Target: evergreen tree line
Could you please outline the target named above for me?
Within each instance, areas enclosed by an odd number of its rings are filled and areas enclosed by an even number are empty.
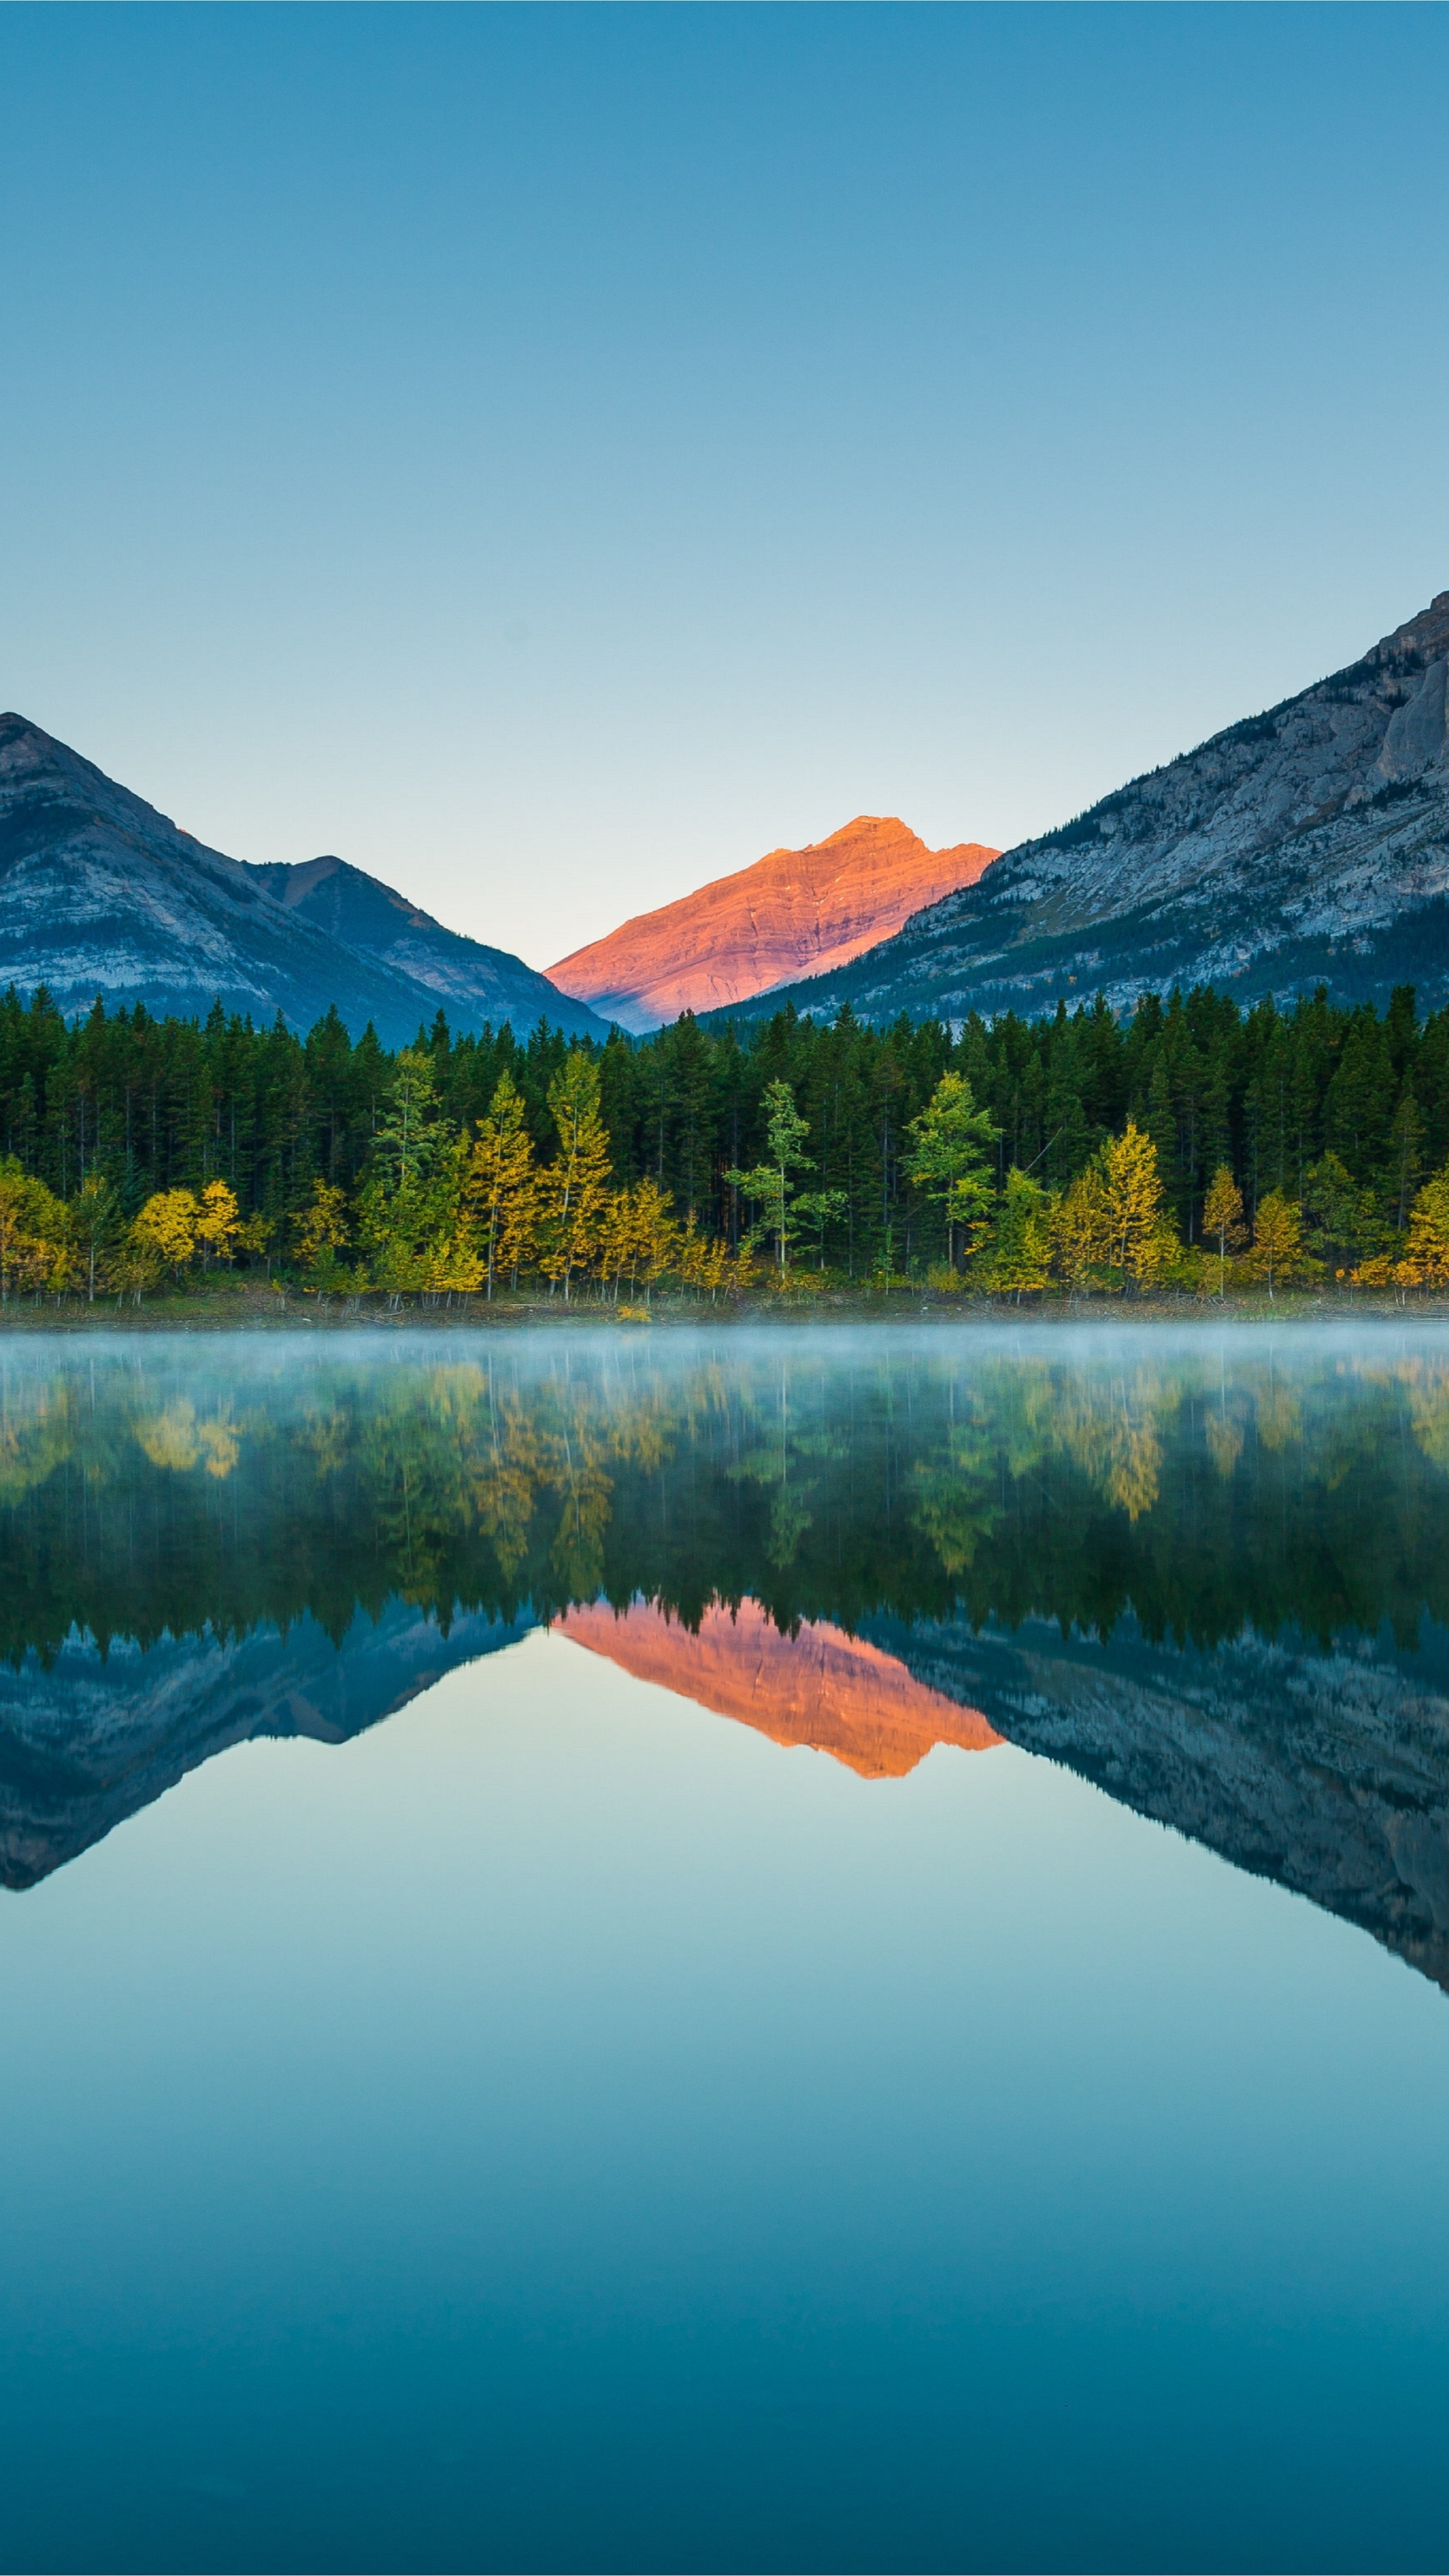
[[[1387,1008],[1332,1006],[1322,990],[1284,1010],[1201,988],[1115,1016],[1101,999],[1049,1018],[862,1026],[847,1009],[826,1025],[784,1011],[744,1030],[683,1019],[647,1041],[572,1042],[550,1027],[453,1038],[443,1016],[395,1055],[369,1031],[354,1043],[334,1011],[305,1036],[213,1010],[206,1022],[155,1019],[139,1006],[67,1023],[45,993],[0,998],[0,1291],[47,1286],[126,1292],[221,1266],[261,1266],[315,1286],[494,1293],[543,1280],[555,1295],[637,1295],[664,1278],[712,1295],[764,1279],[801,1291],[827,1281],[911,1280],[1021,1294],[1049,1285],[1223,1287],[1237,1274],[1275,1285],[1313,1274],[1407,1287],[1449,1280],[1449,1011],[1418,1018],[1412,986],[1396,990]]]

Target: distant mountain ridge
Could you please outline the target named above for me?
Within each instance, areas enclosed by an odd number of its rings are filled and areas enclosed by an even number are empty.
[[[455,1032],[507,1020],[521,1037],[542,1017],[571,1034],[603,1037],[606,1023],[513,955],[449,930],[393,888],[334,855],[299,863],[247,863],[247,872],[288,915],[360,954],[368,955],[432,997],[433,1009],[443,1008]]]
[[[893,932],[920,907],[977,879],[998,854],[986,845],[968,843],[933,852],[897,817],[859,816],[826,839],[799,850],[783,848],[660,909],[627,921],[606,937],[572,953],[547,971],[559,987],[636,1033],[648,1032],[690,1010],[702,1012],[743,1002],[794,977],[842,965]]]
[[[66,1014],[88,1009],[99,994],[109,1006],[140,1001],[156,1015],[204,1016],[218,996],[225,1009],[307,1030],[334,1005],[355,1038],[371,1020],[384,1045],[408,1043],[441,1006],[459,1033],[508,1020],[521,1035],[543,1017],[572,1034],[603,1036],[604,1023],[515,957],[451,933],[363,872],[331,859],[295,867],[248,866],[207,847],[41,728],[10,712],[0,716],[0,983],[30,993],[43,984]]]
[[[786,988],[744,1015],[784,1005],[828,1015],[847,1003],[864,1019],[1044,1011],[1104,992],[1115,1009],[1130,1008],[1141,991],[1209,981],[1246,999],[1325,985],[1337,1000],[1381,999],[1397,981],[1415,981],[1425,1003],[1449,1002],[1449,737],[1446,733],[1449,590],[1353,664],[1113,793],[1060,829],[1006,851],[978,882],[918,913],[896,934],[841,969]]]

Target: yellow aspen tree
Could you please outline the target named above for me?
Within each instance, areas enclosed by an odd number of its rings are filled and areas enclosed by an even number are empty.
[[[0,1298],[8,1299],[12,1290],[37,1286],[54,1279],[63,1262],[67,1212],[44,1184],[26,1175],[16,1161],[0,1163]]]
[[[195,1195],[186,1188],[156,1193],[147,1199],[130,1228],[130,1240],[142,1254],[150,1253],[178,1278],[194,1256],[201,1210]]]
[[[1275,1191],[1259,1201],[1255,1222],[1253,1244],[1244,1264],[1250,1276],[1264,1279],[1271,1301],[1277,1284],[1287,1285],[1308,1268],[1302,1240],[1302,1214],[1296,1205]]]
[[[464,1206],[483,1266],[487,1297],[491,1300],[496,1277],[505,1270],[515,1275],[526,1264],[532,1249],[534,1147],[525,1122],[525,1103],[507,1071],[501,1075],[471,1151],[464,1189]]]
[[[617,1304],[622,1278],[636,1256],[636,1216],[633,1191],[626,1188],[610,1194],[600,1214],[595,1252],[595,1266],[603,1290],[611,1290]]]
[[[708,1292],[712,1302],[716,1302],[720,1288],[725,1282],[729,1259],[728,1244],[722,1237],[709,1238],[699,1235],[692,1221],[686,1231],[679,1258],[681,1274],[687,1286],[698,1296]]]
[[[1225,1297],[1226,1260],[1229,1252],[1239,1249],[1247,1239],[1244,1225],[1242,1196],[1229,1167],[1224,1163],[1215,1172],[1203,1205],[1202,1228],[1204,1239],[1217,1244],[1220,1266],[1220,1297]]]
[[[195,1230],[197,1243],[202,1247],[204,1266],[213,1257],[225,1260],[232,1259],[240,1221],[238,1202],[234,1192],[226,1182],[217,1179],[205,1186]]]
[[[312,1202],[296,1221],[296,1254],[305,1269],[313,1272],[331,1268],[349,1240],[345,1191],[318,1178],[314,1181]]]
[[[1047,1285],[1050,1259],[1050,1214],[1044,1190],[1013,1165],[990,1232],[977,1257],[977,1275],[992,1293],[1014,1295],[1018,1303],[1023,1293],[1036,1293]]]
[[[559,1132],[559,1153],[539,1175],[539,1266],[552,1285],[562,1282],[565,1300],[569,1299],[574,1273],[588,1269],[609,1190],[610,1164],[609,1138],[599,1114],[599,1073],[590,1055],[575,1047],[549,1086],[548,1105]]]
[[[1449,1284],[1449,1169],[1427,1182],[1413,1202],[1404,1257],[1396,1267],[1403,1284],[1427,1288],[1441,1288]]]
[[[1102,1152],[1103,1194],[1108,1263],[1140,1289],[1150,1284],[1159,1272],[1163,1260],[1162,1227],[1163,1190],[1154,1141],[1129,1119],[1123,1137],[1109,1140]]]
[[[1091,1271],[1104,1263],[1107,1257],[1106,1229],[1101,1172],[1093,1166],[1073,1181],[1051,1209],[1049,1232],[1053,1265],[1063,1284],[1073,1291],[1084,1286]]]
[[[639,1270],[651,1298],[654,1285],[675,1262],[681,1238],[681,1231],[672,1214],[672,1196],[660,1190],[652,1179],[644,1178],[634,1189],[634,1234]]]

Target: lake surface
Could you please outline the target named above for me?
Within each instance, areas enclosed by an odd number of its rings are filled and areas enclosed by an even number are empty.
[[[14,1340],[0,1348],[0,2562],[9,2569],[1442,2569],[1449,2543],[1449,1335],[1375,1332],[893,1331]]]

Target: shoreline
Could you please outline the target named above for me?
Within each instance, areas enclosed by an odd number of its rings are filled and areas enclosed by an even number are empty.
[[[755,1298],[712,1305],[678,1297],[661,1298],[648,1310],[582,1300],[469,1297],[323,1298],[301,1292],[233,1287],[211,1292],[150,1296],[141,1308],[107,1295],[92,1302],[68,1295],[13,1298],[0,1308],[0,1337],[297,1332],[500,1333],[613,1329],[626,1339],[673,1332],[941,1327],[1051,1330],[1084,1326],[1125,1330],[1308,1325],[1329,1329],[1351,1323],[1449,1322],[1449,1295],[1416,1295],[1403,1303],[1391,1292],[1287,1291],[1277,1297],[1122,1296],[1104,1293],[1034,1299],[1030,1304],[981,1296],[945,1297],[903,1289],[887,1293],[838,1290],[800,1298]]]

